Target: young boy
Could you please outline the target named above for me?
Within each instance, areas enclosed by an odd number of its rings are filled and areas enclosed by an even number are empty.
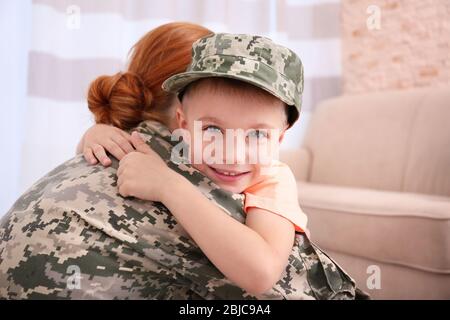
[[[177,74],[164,82],[163,89],[178,94],[181,103],[177,110],[177,119],[179,127],[187,130],[194,139],[190,149],[191,153],[201,151],[201,162],[191,164],[219,186],[231,192],[245,194],[245,211],[247,215],[245,225],[236,221],[210,202],[199,190],[183,177],[168,168],[162,159],[145,145],[135,132],[132,136],[132,144],[141,153],[131,152],[121,160],[118,172],[118,186],[120,194],[163,203],[172,213],[215,266],[232,281],[250,293],[259,295],[271,288],[279,279],[286,266],[293,244],[295,231],[305,233],[307,218],[298,205],[295,179],[289,168],[275,159],[268,165],[275,170],[263,172],[264,164],[249,162],[249,151],[244,151],[246,161],[242,163],[228,157],[242,151],[235,144],[231,148],[224,148],[223,157],[226,161],[220,163],[209,161],[204,157],[206,145],[196,149],[195,128],[200,122],[203,133],[218,133],[225,137],[235,131],[244,130],[246,142],[252,138],[257,140],[259,146],[282,141],[285,132],[299,117],[303,87],[303,68],[300,60],[294,52],[263,37],[240,34],[225,34],[221,33],[203,38],[194,43],[191,67],[184,73]],[[186,199],[189,199],[190,206],[186,209]],[[213,150],[216,156],[220,150]]]

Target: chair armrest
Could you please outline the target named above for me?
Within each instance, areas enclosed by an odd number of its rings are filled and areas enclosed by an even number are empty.
[[[289,166],[293,172],[295,177],[299,181],[309,181],[311,161],[311,153],[306,147],[302,147],[298,149],[280,150],[280,161],[281,161]]]

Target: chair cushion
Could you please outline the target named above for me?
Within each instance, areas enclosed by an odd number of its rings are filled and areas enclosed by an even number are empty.
[[[336,251],[356,256],[365,257],[383,262],[392,263],[431,272],[444,273],[450,274],[450,198],[446,197],[411,193],[391,192],[359,188],[342,187],[298,181],[299,198],[300,206],[308,216],[308,222],[312,240],[320,246]]]

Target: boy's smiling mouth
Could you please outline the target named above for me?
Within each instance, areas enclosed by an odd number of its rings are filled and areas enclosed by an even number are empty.
[[[208,167],[218,179],[224,182],[235,182],[248,175],[252,171],[243,171],[229,170],[225,170],[213,167],[208,165]]]

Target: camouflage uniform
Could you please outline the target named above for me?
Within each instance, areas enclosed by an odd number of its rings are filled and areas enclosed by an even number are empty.
[[[358,292],[353,281],[341,268],[302,233],[296,233],[294,245],[285,270],[273,288],[259,296],[252,296],[229,281],[208,259],[162,203],[121,197],[117,189],[117,160],[108,168],[88,165],[80,155],[56,168],[32,186],[0,221],[0,298],[61,299],[318,299],[354,299]],[[218,35],[199,40],[193,47],[194,58],[189,73],[168,79],[164,86],[167,90],[178,91],[194,80],[206,76],[229,76],[253,83],[270,92],[300,111],[300,96],[303,89],[303,69],[297,56],[290,50],[273,44],[269,39],[243,35]],[[185,177],[202,191],[205,196],[239,222],[245,223],[242,194],[233,194],[218,187],[208,178],[188,164],[171,162],[171,150],[179,141],[171,141],[171,133],[167,128],[153,121],[145,121],[137,128],[143,135],[147,143],[165,160],[169,167]]]
[[[108,168],[88,165],[80,155],[56,168],[32,186],[2,219],[0,225],[0,297],[14,299],[20,298],[39,299],[353,299],[355,295],[355,283],[343,270],[301,233],[296,233],[294,246],[285,271],[276,285],[262,296],[257,297],[250,295],[226,279],[206,257],[182,227],[161,203],[121,197],[117,191],[117,160]],[[170,161],[171,147],[177,143],[171,141],[169,130],[155,121],[142,122],[138,129],[151,147],[168,163],[169,167],[183,175],[195,185],[212,201],[232,217],[244,224],[243,198],[242,194],[232,194],[220,188],[188,164],[175,164]],[[74,271],[81,271],[78,276]]]

